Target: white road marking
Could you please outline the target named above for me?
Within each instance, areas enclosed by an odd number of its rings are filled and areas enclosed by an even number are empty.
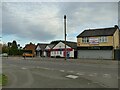
[[[31,67],[34,69],[40,69],[51,70],[55,70],[51,68],[48,68],[36,66],[37,67]]]
[[[97,73],[92,73],[94,74],[90,74],[88,75],[92,77],[93,76],[97,76]]]
[[[77,73],[77,75],[84,75],[84,73]]]
[[[55,69],[49,68],[40,67],[38,68],[49,70],[53,70]]]
[[[78,78],[78,76],[72,75],[68,75],[65,77],[69,78],[74,79]]]
[[[51,70],[48,68],[44,68],[42,69]]]
[[[38,65],[36,68],[40,68]]]
[[[26,69],[28,69],[24,67],[20,68],[24,70]]]
[[[60,70],[60,72],[65,72],[65,70]]]
[[[68,71],[69,73],[73,73],[75,71]]]
[[[90,85],[90,83],[87,84]]]
[[[93,73],[94,76],[97,76],[97,73]]]
[[[89,74],[89,76],[95,76],[93,74]]]

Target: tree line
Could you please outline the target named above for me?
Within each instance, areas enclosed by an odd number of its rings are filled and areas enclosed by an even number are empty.
[[[20,48],[20,44],[16,44],[18,43],[14,40],[12,43],[10,42],[7,43],[7,45],[5,44],[2,45],[2,53],[7,53],[9,55],[15,55],[13,56],[18,55],[22,55],[23,52],[21,51],[23,51],[21,46]]]

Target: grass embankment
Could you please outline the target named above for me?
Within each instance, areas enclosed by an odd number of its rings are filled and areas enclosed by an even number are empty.
[[[0,74],[0,86],[5,86],[7,84],[8,80],[7,76],[4,74]]]

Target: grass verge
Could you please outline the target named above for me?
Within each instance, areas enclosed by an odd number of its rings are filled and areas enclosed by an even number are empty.
[[[8,80],[7,76],[4,74],[0,74],[0,86],[5,86],[7,84]]]

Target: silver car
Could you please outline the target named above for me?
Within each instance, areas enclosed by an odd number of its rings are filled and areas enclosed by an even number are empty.
[[[1,55],[0,53],[0,57],[8,57],[8,54],[6,53],[2,53]]]

